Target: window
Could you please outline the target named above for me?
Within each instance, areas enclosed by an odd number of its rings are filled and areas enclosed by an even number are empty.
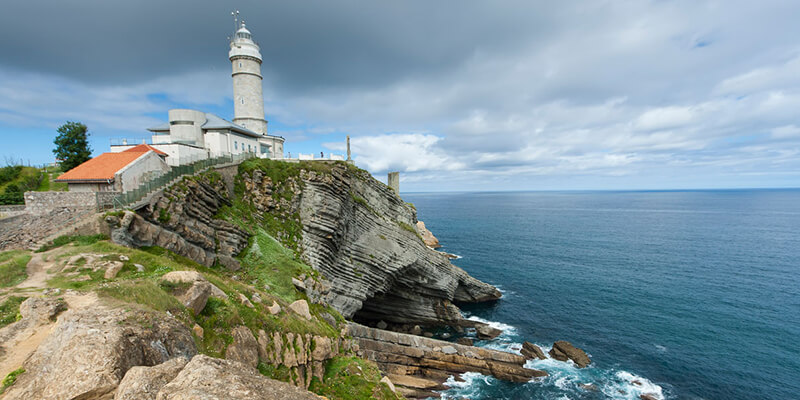
[[[234,141],[234,146],[235,150],[238,150],[238,142],[236,141]]]
[[[239,68],[242,68],[242,64],[243,63],[239,62]]]
[[[251,145],[248,144],[248,152],[252,152]]]
[[[242,97],[240,97],[240,100],[241,104],[244,104],[244,98]]]

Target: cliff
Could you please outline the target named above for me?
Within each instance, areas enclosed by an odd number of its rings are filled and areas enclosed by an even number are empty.
[[[291,219],[294,223],[280,226],[272,232],[286,244],[295,247],[304,262],[320,272],[329,283],[330,289],[322,298],[349,319],[430,325],[456,325],[461,319],[460,311],[452,302],[479,302],[497,300],[501,295],[497,289],[472,277],[461,269],[451,264],[446,256],[427,247],[416,228],[416,211],[385,185],[371,177],[367,172],[341,162],[292,164],[264,160],[247,162],[240,167],[237,187],[241,202],[268,219]]]

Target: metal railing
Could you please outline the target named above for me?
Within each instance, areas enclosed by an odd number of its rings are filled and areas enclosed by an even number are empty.
[[[122,209],[135,203],[141,200],[151,193],[161,189],[180,177],[187,175],[192,175],[214,166],[232,163],[238,163],[247,159],[256,157],[256,153],[242,153],[238,154],[225,155],[217,157],[198,160],[189,164],[174,166],[170,168],[169,172],[153,178],[143,183],[135,189],[124,192],[113,199],[114,209]]]

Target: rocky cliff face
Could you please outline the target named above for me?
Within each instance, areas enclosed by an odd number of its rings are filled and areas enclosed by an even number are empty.
[[[297,176],[277,182],[268,176],[274,163],[261,163],[256,169],[240,171],[240,178],[244,185],[243,200],[258,210],[279,210],[285,218],[295,218],[301,222],[302,234],[286,232],[284,239],[296,240],[298,250],[306,262],[321,273],[331,284],[323,299],[348,318],[434,325],[455,324],[462,318],[454,302],[478,302],[496,300],[501,296],[497,288],[475,279],[461,269],[451,264],[445,256],[427,247],[416,228],[416,212],[390,189],[364,171],[339,163],[301,167]]]
[[[130,246],[161,246],[208,266],[218,262],[232,269],[240,267],[234,257],[247,246],[248,230],[264,229],[298,254],[309,265],[321,273],[327,282],[311,286],[306,292],[312,301],[330,304],[347,318],[429,325],[456,325],[462,318],[454,302],[478,302],[495,300],[502,296],[495,287],[477,280],[449,262],[446,256],[429,248],[423,241],[417,228],[416,211],[385,185],[372,178],[367,172],[343,163],[292,163],[264,160],[253,160],[240,165],[238,176],[226,180],[219,174],[209,174],[185,180],[153,198],[148,206],[111,223],[113,241]],[[221,208],[228,208],[227,221],[217,218]]]
[[[248,244],[248,233],[229,222],[214,217],[219,209],[229,203],[227,190],[222,180],[199,179],[185,179],[152,199],[150,203],[135,214],[129,213],[121,217],[108,217],[107,221],[111,227],[111,235],[114,242],[130,247],[157,246],[173,251],[206,266],[210,266],[217,262],[232,270],[239,269],[239,264],[234,257]]]

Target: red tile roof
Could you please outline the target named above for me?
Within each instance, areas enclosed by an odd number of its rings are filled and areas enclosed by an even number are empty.
[[[104,153],[83,163],[76,167],[59,176],[55,181],[104,181],[113,180],[116,173],[144,154],[141,152],[130,152],[126,151],[117,153]]]
[[[144,153],[148,151],[153,151],[162,156],[168,156],[167,153],[161,151],[147,144],[141,144],[123,151],[126,152],[131,152]]]

